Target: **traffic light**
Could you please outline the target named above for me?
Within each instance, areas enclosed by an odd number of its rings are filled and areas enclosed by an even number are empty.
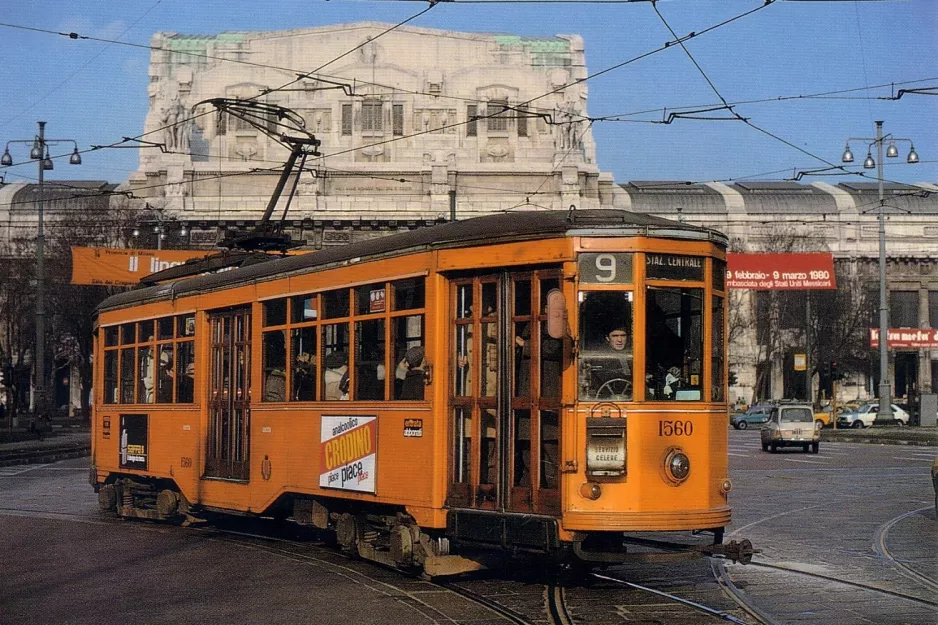
[[[831,374],[831,362],[824,362],[822,365],[821,375],[826,378],[829,378]]]
[[[836,361],[832,361],[830,364],[831,379],[835,381],[842,379],[842,375],[839,371],[838,364]]]

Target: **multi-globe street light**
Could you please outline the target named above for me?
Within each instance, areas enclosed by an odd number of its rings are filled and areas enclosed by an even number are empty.
[[[911,145],[906,161],[910,164],[915,164],[920,161],[911,139],[894,137],[890,134],[883,135],[883,121],[876,121],[876,138],[853,137],[848,138],[841,162],[848,163],[854,162],[854,157],[849,145],[850,141],[868,142],[868,154],[862,166],[866,169],[877,168],[878,191],[879,269],[879,293],[880,297],[879,318],[880,381],[879,386],[879,409],[873,424],[880,425],[892,424],[894,418],[891,406],[891,387],[888,377],[888,314],[886,290],[886,262],[884,180],[883,173],[883,144],[888,139],[890,143],[886,151],[886,157],[893,158],[899,155],[895,142],[907,142]],[[875,144],[877,151],[877,159],[872,158],[872,148]]]
[[[71,143],[74,148],[68,162],[73,165],[81,165],[81,159],[76,141],[69,139],[46,139],[44,131],[46,122],[39,120],[39,134],[32,139],[14,140],[8,141],[4,152],[0,160],[0,165],[7,167],[12,166],[14,162],[9,150],[10,144],[21,143],[32,144],[29,158],[38,162],[38,229],[36,249],[36,305],[35,318],[36,342],[34,354],[34,410],[37,415],[45,417],[48,408],[46,393],[45,364],[45,286],[44,253],[45,240],[44,227],[44,171],[55,169],[48,146],[63,143]]]

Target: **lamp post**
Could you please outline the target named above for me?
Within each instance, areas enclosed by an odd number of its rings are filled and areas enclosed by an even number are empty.
[[[61,143],[71,143],[74,148],[68,162],[73,165],[81,165],[81,159],[76,141],[69,139],[46,139],[44,132],[46,122],[38,121],[39,131],[38,136],[31,140],[12,140],[7,142],[4,153],[0,159],[0,165],[7,167],[13,165],[13,160],[9,150],[10,143],[32,143],[30,158],[38,162],[38,229],[36,249],[36,305],[35,318],[36,342],[34,356],[34,412],[41,416],[45,416],[47,410],[45,368],[45,287],[44,254],[45,237],[44,232],[44,171],[54,169],[53,161],[49,153],[49,146]]]
[[[879,386],[879,410],[873,425],[890,425],[894,420],[891,404],[891,387],[888,377],[888,313],[886,291],[886,255],[883,177],[883,144],[887,138],[891,142],[885,154],[891,158],[898,157],[897,141],[910,143],[910,150],[907,157],[907,163],[914,164],[919,163],[919,157],[915,150],[911,139],[898,138],[888,134],[883,136],[883,121],[876,121],[876,138],[848,138],[841,162],[852,163],[854,158],[849,146],[849,141],[862,141],[868,143],[868,154],[862,166],[866,169],[877,168],[878,188],[879,272],[879,293],[880,297],[879,318],[880,381]],[[873,159],[871,149],[874,144],[877,149],[877,160]]]

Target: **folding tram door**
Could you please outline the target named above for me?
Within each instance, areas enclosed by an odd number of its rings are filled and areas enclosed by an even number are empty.
[[[209,409],[205,477],[241,480],[249,480],[250,440],[250,355],[251,309],[241,308],[210,313],[208,317],[210,333],[210,373],[208,383],[208,405]]]
[[[496,272],[452,279],[450,292],[451,360],[454,364],[449,393],[451,422],[450,453],[450,475],[447,504],[452,509],[451,528],[458,536],[484,541],[536,547],[549,540],[546,517],[559,515],[561,377],[564,361],[563,340],[550,338],[546,331],[546,298],[550,290],[560,288],[561,274],[559,267],[519,272]]]

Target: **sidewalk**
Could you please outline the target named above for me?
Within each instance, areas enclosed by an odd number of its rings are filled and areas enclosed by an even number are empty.
[[[53,427],[52,431],[44,431],[42,441],[35,438],[10,442],[0,443],[0,467],[21,464],[46,463],[64,459],[84,457],[90,455],[91,441],[90,427],[85,427]]]
[[[840,428],[836,430],[829,428],[824,428],[821,433],[821,441],[830,441],[875,444],[938,446],[938,428],[927,428],[903,426],[892,426],[888,427],[876,427],[857,429],[848,429]]]

